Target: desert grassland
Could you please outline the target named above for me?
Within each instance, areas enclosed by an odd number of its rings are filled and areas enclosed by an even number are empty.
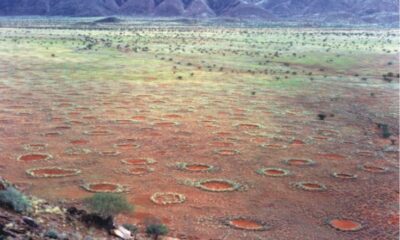
[[[377,78],[396,67],[396,48],[398,44],[397,31],[373,31],[374,36],[362,36],[372,31],[331,31],[322,29],[315,30],[279,29],[262,29],[222,28],[208,29],[204,27],[196,28],[144,28],[136,30],[61,30],[35,29],[1,29],[2,36],[1,53],[2,59],[16,58],[15,64],[33,63],[38,68],[36,74],[43,73],[45,78],[52,74],[62,77],[67,77],[72,81],[79,79],[102,80],[126,80],[143,81],[148,77],[155,78],[159,81],[175,81],[177,75],[181,75],[186,81],[228,83],[233,78],[240,76],[241,79],[268,85],[281,85],[286,83],[277,83],[272,79],[274,75],[280,75],[291,68],[282,63],[293,64],[300,70],[296,76],[281,82],[291,82],[303,77],[301,70],[324,68],[344,74],[352,73],[371,74]],[[85,36],[99,41],[91,50],[85,50]],[[274,74],[259,74],[267,68],[278,71]],[[135,53],[128,47],[149,48],[145,53],[140,49]],[[102,39],[109,41],[112,45],[106,48],[100,41]],[[172,74],[171,67],[177,66],[176,74]],[[124,48],[127,43],[128,49],[116,49],[117,44]],[[349,37],[341,33],[362,35]],[[393,65],[389,66],[383,60],[392,61]],[[212,71],[204,71],[209,65]],[[193,77],[188,76],[191,72],[195,73]],[[221,66],[226,71],[218,71]],[[246,73],[254,70],[256,74]],[[222,73],[225,79],[219,79]],[[195,66],[203,66],[200,70]],[[278,57],[271,55],[277,53]]]
[[[260,27],[241,25],[196,25],[168,22],[130,20],[117,24],[82,24],[92,19],[59,19],[55,22],[37,19],[32,23],[11,19],[16,28],[9,24],[0,28],[0,147],[3,152],[4,176],[12,181],[29,183],[28,192],[52,200],[79,201],[90,194],[80,187],[84,183],[107,181],[127,186],[131,191],[124,193],[136,208],[134,215],[119,216],[118,220],[142,225],[146,217],[157,217],[170,226],[172,234],[189,236],[195,239],[323,239],[387,239],[396,239],[398,228],[392,222],[398,212],[398,150],[393,150],[392,141],[398,142],[399,31],[395,29]],[[82,174],[58,179],[31,179],[26,174],[27,168],[56,166],[80,169]],[[48,145],[39,151],[53,155],[53,160],[27,163],[15,160],[21,155],[31,153],[21,147],[29,143],[43,143]],[[172,206],[159,206],[150,201],[150,195],[160,191],[173,191],[186,195],[186,202]],[[201,179],[226,179],[239,185],[233,192],[202,192]],[[362,230],[352,233],[337,231],[325,222],[331,218],[349,218],[363,224]],[[154,163],[143,166],[152,170],[139,176],[126,172],[129,168],[122,160],[133,157],[155,159]],[[263,227],[257,232],[230,226],[226,221],[235,217],[251,220]],[[266,167],[281,168],[291,173],[287,176],[279,177],[263,176],[260,170]],[[187,163],[211,164],[213,171],[193,172],[181,168]],[[320,192],[302,188],[299,184],[305,181],[317,182],[327,187]],[[291,166],[285,159],[312,159],[317,164],[310,166]],[[351,180],[332,177],[333,172],[357,176]],[[391,137],[383,139],[380,124],[387,124]],[[117,144],[133,143],[139,145],[133,149],[119,149]],[[73,145],[72,140],[86,140],[85,145]],[[61,131],[60,135],[45,134]],[[319,120],[321,113],[327,119]]]

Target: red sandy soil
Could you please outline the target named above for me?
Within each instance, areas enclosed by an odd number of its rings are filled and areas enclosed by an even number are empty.
[[[126,195],[131,203],[135,205],[136,214],[119,216],[118,221],[143,225],[147,218],[158,217],[170,227],[171,235],[185,239],[273,239],[277,240],[334,239],[349,240],[398,239],[398,227],[398,153],[382,151],[390,143],[382,139],[374,123],[362,117],[368,110],[384,117],[386,111],[396,111],[394,105],[398,102],[396,90],[385,88],[359,88],[333,81],[326,85],[312,85],[307,89],[260,89],[252,96],[253,86],[235,79],[225,79],[223,87],[210,86],[204,83],[187,83],[183,81],[171,83],[138,83],[126,81],[47,80],[31,76],[26,80],[17,70],[12,82],[6,69],[12,69],[11,63],[2,61],[0,65],[0,110],[0,145],[1,151],[0,174],[32,194],[53,201],[63,200],[76,201],[93,194],[80,187],[83,182],[111,182],[127,186],[130,190]],[[31,179],[25,172],[28,168],[56,166],[83,170],[80,175],[63,178],[45,179]],[[186,180],[199,181],[206,179],[229,179],[246,187],[232,192],[211,192],[181,183]],[[270,226],[267,231],[248,231],[228,227],[225,221],[237,217],[259,220]],[[186,195],[184,204],[161,206],[151,203],[150,196],[155,192],[176,192]],[[134,168],[120,160],[137,160],[138,168],[149,158],[158,162],[152,165],[155,171],[144,175],[123,174],[114,170]],[[355,232],[343,232],[331,227],[325,220],[334,218],[354,220],[363,224],[363,228]],[[45,151],[54,157],[49,161],[40,161],[41,156],[26,157],[26,161],[17,161],[18,156],[36,153],[23,148],[28,143],[47,143]],[[203,163],[219,167],[217,172],[180,171],[173,167],[179,162]],[[292,173],[283,178],[268,178],[255,172],[264,167],[282,167]],[[327,187],[326,192],[302,191],[293,187],[296,182],[319,182]],[[285,159],[310,159],[318,163],[312,167],[286,166]],[[99,152],[119,151],[115,144],[123,144],[128,139],[139,147],[126,148],[117,156],[100,155]],[[64,150],[80,144],[92,151],[88,154],[68,155]],[[390,169],[384,173],[366,172],[359,167],[365,164]],[[320,121],[317,117],[322,105],[325,112],[335,112],[335,117]],[[355,174],[357,179],[340,179],[332,176],[333,172]],[[231,187],[229,183],[214,182],[203,185],[217,189]],[[331,96],[334,92],[342,97],[337,102],[321,99],[314,96]],[[257,224],[243,221],[235,224],[257,229]],[[97,190],[115,190],[113,185],[96,185]],[[335,129],[327,136],[321,136],[321,129]],[[193,165],[188,169],[199,170],[204,167]],[[375,92],[374,101],[370,100],[370,90]],[[394,121],[389,118],[382,118],[380,122]],[[350,224],[335,224],[348,229]],[[30,112],[29,116],[17,113]],[[127,118],[134,121],[117,121]],[[373,154],[358,154],[368,151]]]

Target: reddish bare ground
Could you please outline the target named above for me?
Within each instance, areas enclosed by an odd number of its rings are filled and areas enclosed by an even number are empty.
[[[92,194],[79,187],[82,182],[115,182],[129,187],[132,191],[124,193],[136,208],[136,214],[119,216],[119,220],[143,225],[147,218],[158,217],[171,228],[171,235],[189,239],[274,239],[278,240],[331,239],[351,240],[396,239],[398,235],[398,152],[385,151],[391,141],[383,141],[369,113],[384,117],[375,120],[396,126],[396,119],[385,114],[390,111],[398,114],[396,107],[398,100],[396,90],[385,88],[359,88],[341,81],[311,84],[305,89],[280,89],[260,88],[255,96],[250,93],[255,87],[236,79],[225,79],[223,88],[211,87],[204,83],[166,82],[138,83],[126,80],[93,82],[84,80],[68,81],[37,78],[33,75],[26,79],[15,73],[12,81],[4,81],[10,77],[6,69],[13,68],[12,64],[2,61],[0,67],[0,120],[1,175],[13,182],[24,184],[29,193],[55,201],[62,199],[69,201],[80,200]],[[29,179],[25,172],[28,168],[55,166],[82,169],[81,175],[57,179]],[[232,192],[208,192],[181,182],[202,179],[227,179],[243,184],[246,188]],[[230,228],[223,220],[237,216],[266,222],[270,228],[266,231],[249,231]],[[188,199],[182,204],[171,206],[159,206],[152,203],[149,197],[155,192],[170,192],[183,193]],[[151,165],[155,172],[138,176],[120,173],[113,170],[133,168],[120,160],[128,159],[137,164],[145,164],[148,157],[158,162]],[[325,222],[332,218],[357,220],[364,224],[361,230],[349,233],[336,230]],[[173,166],[178,162],[195,162],[218,166],[220,170],[216,172],[203,172],[177,171]],[[29,161],[43,159],[23,147],[27,143],[47,143],[45,151],[54,157],[48,161]],[[286,168],[292,174],[283,178],[268,178],[255,172],[264,167]],[[292,186],[297,182],[321,182],[328,190],[321,192],[300,191]],[[286,166],[285,159],[314,159],[317,164],[312,167]],[[77,145],[83,145],[92,151],[88,154],[68,155],[64,150]],[[127,147],[116,156],[98,154],[119,150],[129,138],[139,147]],[[359,167],[365,164],[389,168],[388,172],[365,171]],[[335,116],[320,122],[316,116],[322,107],[325,112],[335,112]],[[357,179],[340,179],[332,176],[333,172],[357,174]],[[226,183],[204,183],[208,187],[221,189],[232,186]],[[96,185],[96,190],[114,190],[116,186]],[[257,224],[240,221],[237,225],[258,228]],[[27,155],[28,164],[17,160],[20,155]],[[348,229],[350,225],[338,222],[337,226]],[[317,130],[335,128],[335,132],[322,132]],[[340,99],[334,102],[328,98],[340,95]],[[169,122],[164,119],[177,119],[179,124]],[[375,97],[370,101],[370,91],[374,91]],[[129,118],[135,122],[116,121]],[[29,111],[30,115],[18,114]],[[189,169],[200,169],[194,165]]]

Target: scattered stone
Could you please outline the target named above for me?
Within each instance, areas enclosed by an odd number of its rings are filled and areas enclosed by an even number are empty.
[[[31,217],[24,216],[22,219],[24,223],[33,228],[38,228],[39,226],[34,219],[30,218]]]
[[[116,228],[111,230],[111,234],[125,240],[132,239],[133,239],[131,232],[124,227],[123,226],[119,226]]]

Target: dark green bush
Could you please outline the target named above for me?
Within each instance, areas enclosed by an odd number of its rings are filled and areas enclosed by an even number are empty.
[[[387,124],[383,124],[381,128],[382,130],[382,134],[383,138],[389,138],[391,135],[389,128]]]
[[[91,197],[86,199],[86,203],[90,210],[104,217],[112,217],[118,214],[123,213],[129,213],[133,211],[133,206],[127,201],[126,197],[120,194],[112,193],[96,193]]]
[[[57,230],[51,229],[47,231],[46,231],[44,235],[44,237],[46,237],[52,239],[58,239],[59,234]]]
[[[31,206],[31,204],[28,198],[22,193],[13,187],[9,186],[4,190],[0,191],[0,203],[8,206],[17,212],[24,212],[28,210]]]
[[[163,224],[151,224],[146,227],[146,233],[150,235],[153,235],[155,240],[157,240],[160,235],[165,235],[169,233],[168,227]]]

